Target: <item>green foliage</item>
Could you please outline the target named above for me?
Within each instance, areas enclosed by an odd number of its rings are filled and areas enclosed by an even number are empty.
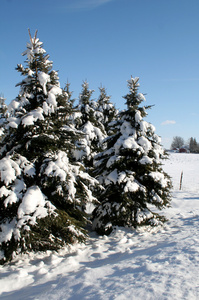
[[[199,153],[199,145],[196,140],[196,138],[191,137],[189,143],[189,149],[191,153]]]
[[[20,92],[17,98],[10,103],[11,111],[5,125],[8,129],[1,142],[0,170],[1,174],[0,190],[1,194],[0,201],[0,234],[1,238],[0,249],[4,255],[2,262],[12,259],[13,255],[24,252],[35,251],[57,250],[65,244],[84,241],[87,235],[84,228],[89,221],[85,209],[88,202],[97,201],[92,194],[92,189],[99,185],[97,181],[86,173],[82,164],[74,163],[72,154],[75,147],[75,142],[82,137],[82,132],[75,129],[71,117],[73,113],[73,103],[68,83],[63,91],[60,87],[57,72],[52,71],[52,63],[35,34],[34,38],[30,37],[30,41],[23,55],[27,55],[26,66],[18,65],[17,70],[26,78],[20,82]],[[4,173],[8,172],[9,179]]]
[[[95,157],[95,173],[97,177],[105,186],[105,190],[99,199],[100,203],[93,213],[93,226],[95,230],[101,234],[109,234],[112,230],[114,226],[122,226],[135,227],[149,224],[152,225],[157,225],[165,219],[157,213],[153,213],[150,206],[154,206],[160,209],[170,205],[170,192],[171,184],[169,176],[163,171],[160,160],[165,157],[164,152],[160,144],[160,139],[154,132],[154,127],[142,119],[147,115],[146,111],[151,106],[145,107],[139,105],[145,100],[143,93],[138,95],[138,78],[131,78],[128,83],[130,92],[124,98],[126,99],[127,109],[123,111],[119,114],[117,122],[114,123],[115,129],[112,131],[116,133],[106,139],[107,147],[104,151]]]
[[[30,231],[21,230],[21,236],[20,240],[16,240],[13,236],[10,241],[2,243],[1,248],[4,252],[5,259],[0,260],[0,265],[8,261],[12,260],[15,255],[19,254],[33,251],[34,252],[52,250],[57,251],[63,246],[68,244],[72,244],[76,242],[84,242],[87,235],[85,230],[80,227],[80,222],[70,217],[67,212],[62,209],[56,211],[56,215],[51,215],[41,219],[37,219],[37,224],[34,226],[30,226]]]
[[[79,103],[76,108],[76,117],[74,117],[74,122],[76,129],[80,131],[84,134],[80,140],[76,141],[77,150],[74,155],[77,161],[82,161],[90,174],[92,169],[93,163],[93,159],[94,155],[102,150],[102,140],[106,137],[106,133],[103,125],[101,121],[97,116],[97,103],[91,98],[93,91],[89,89],[89,85],[87,81],[84,81],[82,85],[82,91],[79,97]]]
[[[165,157],[159,138],[154,131],[154,126],[142,120],[147,116],[147,111],[152,106],[140,106],[145,99],[143,94],[138,93],[138,78],[131,78],[128,82],[129,92],[125,97],[127,109],[119,113],[115,108],[106,92],[105,88],[100,87],[100,94],[97,101],[91,99],[93,92],[86,81],[82,83],[82,91],[79,98],[79,104],[75,109],[69,83],[61,90],[57,72],[52,70],[52,63],[38,38],[36,33],[34,38],[30,37],[30,41],[23,55],[27,56],[25,68],[20,63],[16,69],[25,77],[18,85],[20,89],[19,95],[10,104],[10,114],[3,123],[4,134],[0,141],[0,170],[1,174],[0,189],[0,251],[5,254],[0,263],[12,260],[15,255],[26,252],[35,251],[58,250],[65,245],[77,242],[84,242],[87,237],[86,225],[90,222],[90,217],[86,212],[87,204],[94,203],[96,207],[93,212],[93,227],[99,234],[109,234],[115,226],[126,226],[135,228],[144,225],[156,225],[166,220],[162,215],[152,211],[151,205],[161,210],[170,204],[170,192],[171,184],[169,176],[163,171],[160,160]],[[90,174],[94,174],[97,179],[93,178]],[[6,178],[6,171],[10,177]],[[0,113],[5,114],[3,109]]]
[[[97,119],[103,124],[104,128],[105,131],[107,135],[111,135],[112,134],[111,127],[111,121],[112,123],[115,119],[116,120],[118,112],[115,107],[110,101],[110,96],[107,96],[106,90],[104,87],[100,87],[99,90],[100,90],[100,94],[98,99],[97,101],[97,105],[96,110],[97,108],[97,113],[95,114],[96,118]]]

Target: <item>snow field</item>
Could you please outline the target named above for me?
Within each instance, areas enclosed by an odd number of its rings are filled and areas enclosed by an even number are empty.
[[[90,233],[90,239],[84,244],[71,246],[62,250],[57,253],[49,251],[45,254],[41,253],[19,256],[13,263],[0,266],[0,299],[9,300],[13,299],[18,300],[29,299],[40,300],[90,299],[141,300],[199,299],[199,279],[198,275],[199,259],[198,253],[199,249],[199,155],[191,154],[179,154],[171,153],[163,168],[172,178],[173,183],[172,202],[172,207],[167,209],[162,212],[169,220],[164,227],[144,228],[134,231],[123,228],[119,228],[109,236],[98,236],[94,233]],[[182,190],[179,191],[180,177],[183,170]]]
[[[173,179],[173,187],[174,191],[179,189],[180,185],[180,182],[181,172],[183,172],[182,189],[182,191],[190,192],[194,192],[198,193],[199,191],[198,178],[198,174],[197,169],[199,165],[199,155],[197,154],[175,153],[171,153],[170,155],[170,159],[166,161],[164,168],[164,169]]]

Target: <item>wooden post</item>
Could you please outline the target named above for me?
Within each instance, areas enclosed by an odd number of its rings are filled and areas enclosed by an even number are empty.
[[[183,171],[181,172],[180,185],[180,191],[182,187],[183,172]]]

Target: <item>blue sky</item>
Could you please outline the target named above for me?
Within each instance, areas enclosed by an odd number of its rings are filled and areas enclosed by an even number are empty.
[[[126,108],[123,96],[128,92],[127,81],[131,76],[140,78],[140,92],[146,94],[146,105],[155,105],[150,111],[147,120],[155,125],[157,134],[162,137],[162,143],[166,148],[170,147],[173,137],[177,135],[182,137],[186,140],[192,136],[199,142],[199,16],[199,0],[55,0],[0,0],[0,37],[1,41],[0,54],[0,93],[4,94],[8,103],[17,96],[19,90],[15,86],[21,79],[20,75],[15,69],[18,63],[23,63],[25,58],[20,55],[25,49],[29,38],[27,29],[30,28],[32,36],[38,28],[38,36],[43,43],[45,49],[53,62],[53,69],[58,70],[62,88],[69,81],[73,92],[73,97],[78,98],[83,80],[87,80],[91,89],[96,90],[92,97],[97,98],[99,94],[98,88],[101,84],[107,88],[107,94],[111,95],[111,101],[120,109]]]

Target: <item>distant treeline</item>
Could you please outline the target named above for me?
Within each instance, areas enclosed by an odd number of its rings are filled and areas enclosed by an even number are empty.
[[[189,142],[185,142],[183,138],[179,136],[175,136],[171,144],[171,150],[183,149],[186,150],[191,153],[199,153],[199,144],[196,139],[196,138],[191,137],[188,141]]]

